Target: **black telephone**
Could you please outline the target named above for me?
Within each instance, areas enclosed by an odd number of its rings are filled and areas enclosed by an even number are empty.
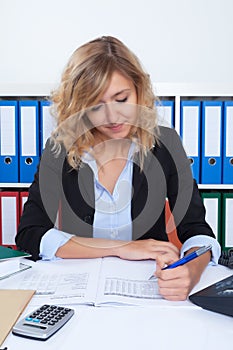
[[[205,309],[233,317],[233,275],[226,278],[215,283],[204,289],[189,296],[190,301],[199,306]],[[229,268],[233,269],[233,248],[226,251],[222,251],[218,263]]]
[[[230,248],[230,249],[226,251],[222,251],[218,263],[222,265],[230,268],[233,269],[233,248]]]
[[[189,296],[190,301],[204,309],[219,313],[233,317],[233,275],[228,277],[215,283],[204,289]]]

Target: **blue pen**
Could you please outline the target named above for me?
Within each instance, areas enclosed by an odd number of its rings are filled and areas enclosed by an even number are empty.
[[[161,269],[163,270],[170,269],[183,265],[192,260],[205,253],[210,250],[211,250],[212,246],[210,245],[206,246],[204,246],[200,248],[199,248],[195,251],[194,251],[187,255],[175,262]],[[155,276],[153,275],[148,279],[150,280],[155,278]]]

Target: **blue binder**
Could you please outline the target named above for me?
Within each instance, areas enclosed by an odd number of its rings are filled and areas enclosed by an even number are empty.
[[[20,159],[19,163],[20,167],[20,174],[19,178],[21,183],[32,183],[39,161],[39,114],[38,101],[32,100],[23,100],[19,102],[19,139]]]
[[[188,101],[181,101],[181,106],[180,129],[180,135],[182,139],[183,144],[188,157],[190,159],[190,163],[194,179],[200,184],[200,156],[201,150],[200,152],[201,138],[201,101],[190,100]]]
[[[53,116],[51,115],[50,108],[51,104],[50,101],[46,100],[42,100],[41,102],[40,100],[40,112],[39,116],[40,122],[40,149],[41,155],[47,140],[51,135],[52,132],[55,128],[55,120]]]
[[[223,130],[223,163],[222,161],[223,169],[223,184],[233,184],[233,101],[225,101],[224,104]]]
[[[19,175],[18,152],[18,105],[17,101],[9,101],[5,100],[0,102],[0,183],[17,183],[19,180]]]
[[[156,103],[156,107],[158,112],[159,118],[159,125],[161,125],[169,127],[173,127],[175,126],[174,119],[175,121],[174,114],[174,101],[170,100],[163,100],[159,102],[161,103],[160,104]]]
[[[222,115],[223,105],[222,101],[204,101],[202,104],[202,150],[201,173],[201,184],[221,184],[222,180],[222,128]]]

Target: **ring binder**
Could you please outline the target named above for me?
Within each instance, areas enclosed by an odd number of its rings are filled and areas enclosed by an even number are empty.
[[[203,101],[202,104],[202,147],[201,182],[203,184],[221,184],[222,180],[222,156],[221,152],[222,140],[222,109],[223,103],[220,101]]]
[[[223,170],[223,184],[232,184],[233,180],[233,136],[232,138],[233,132],[233,101],[225,101],[224,104],[224,116],[223,121],[224,119],[223,136],[223,160],[222,164]]]
[[[6,101],[0,101],[0,164],[0,182],[4,182],[17,183],[19,180],[19,175],[18,152],[18,102],[5,100]]]
[[[201,138],[200,129],[201,105],[201,101],[181,101],[181,109],[180,128],[180,132],[184,147],[188,157],[190,159],[190,163],[194,179],[199,183],[200,181],[200,136]]]
[[[39,122],[38,101],[23,101],[23,100],[19,102],[19,134],[20,162],[19,160],[20,168],[20,174],[19,178],[21,183],[32,183],[33,179],[39,160]]]

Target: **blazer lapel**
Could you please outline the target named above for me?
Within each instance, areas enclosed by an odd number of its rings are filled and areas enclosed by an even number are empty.
[[[149,167],[152,155],[151,151],[147,153],[149,154],[145,157],[144,162],[143,170],[141,171],[140,169],[138,155],[136,157],[134,161],[133,170],[133,181],[132,179],[133,185],[133,201],[135,201],[140,192],[141,189],[143,184],[145,184],[146,178],[145,174],[146,174]]]
[[[85,201],[91,208],[95,208],[95,201],[94,188],[93,173],[91,169],[88,165],[84,164],[83,163],[78,172],[78,186],[83,197]]]

